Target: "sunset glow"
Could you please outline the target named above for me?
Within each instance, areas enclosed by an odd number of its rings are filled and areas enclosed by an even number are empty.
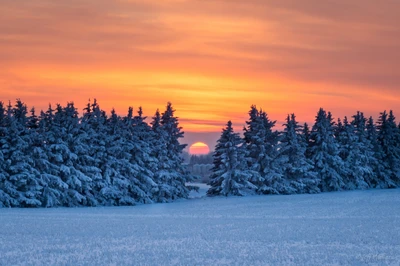
[[[1,101],[20,99],[39,110],[47,108],[48,104],[74,102],[81,112],[88,100],[96,98],[102,108],[108,112],[113,108],[123,116],[129,107],[143,107],[145,115],[151,117],[158,107],[161,112],[168,101],[172,102],[185,132],[220,132],[226,121],[232,120],[236,130],[242,130],[250,106],[254,104],[266,111],[271,119],[278,120],[277,125],[281,126],[287,114],[295,112],[299,121],[312,123],[319,106],[332,112],[335,118],[353,115],[358,109],[376,118],[380,111],[392,109],[400,118],[400,54],[398,50],[400,46],[399,1],[384,0],[379,2],[358,0],[331,2],[315,0],[298,1],[286,0],[279,1],[265,0],[234,1],[228,0],[205,1],[191,0],[128,0],[108,1],[104,0],[64,1],[41,0],[21,1],[7,0],[0,5],[0,86]]]
[[[193,144],[192,144],[189,149],[189,153],[191,154],[198,155],[202,155],[207,154],[211,151],[210,150],[208,146],[208,145],[202,142],[197,142]]]

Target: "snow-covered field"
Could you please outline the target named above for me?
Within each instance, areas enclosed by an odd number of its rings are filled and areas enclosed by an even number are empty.
[[[222,198],[198,198],[167,204],[159,204],[130,207],[67,208],[49,209],[0,209],[0,265],[366,265],[400,265],[400,189],[326,193],[315,195],[261,196]]]

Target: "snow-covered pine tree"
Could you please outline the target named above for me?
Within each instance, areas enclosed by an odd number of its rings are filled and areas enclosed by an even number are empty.
[[[372,160],[374,158],[370,142],[366,139],[366,120],[361,112],[359,112],[353,116],[354,119],[350,124],[345,116],[343,124],[336,138],[339,144],[340,155],[344,163],[346,174],[344,177],[345,184],[345,188],[350,190],[357,189],[365,189],[369,187],[373,178],[373,169],[371,168]]]
[[[336,143],[333,131],[332,115],[321,108],[320,109],[317,114],[315,124],[313,125],[310,137],[310,157],[314,164],[314,168],[318,175],[317,176],[320,182],[319,187],[322,192],[329,191],[342,190],[345,185],[342,177],[344,165],[339,153],[338,144]]]
[[[400,183],[400,147],[398,142],[399,140],[399,134],[394,115],[392,111],[389,112],[389,116],[385,111],[380,114],[377,127],[378,131],[377,139],[382,151],[382,160],[388,167],[391,181],[388,185],[388,187],[397,187]]]
[[[127,115],[119,119],[114,112],[110,118],[109,125],[113,127],[112,131],[115,135],[110,138],[116,140],[116,142],[111,144],[110,150],[114,151],[115,158],[111,157],[115,163],[114,166],[117,169],[115,173],[110,173],[112,176],[111,183],[112,185],[110,189],[104,189],[102,193],[106,193],[111,201],[112,202],[117,205],[137,205],[137,195],[140,190],[138,186],[139,181],[137,179],[140,168],[137,164],[131,162],[134,152],[134,146],[132,142],[132,131],[131,127],[133,127],[133,108],[129,106]],[[119,134],[121,138],[117,138]]]
[[[164,137],[166,148],[166,157],[164,162],[164,169],[167,170],[162,178],[165,181],[164,184],[170,187],[170,200],[181,198],[187,198],[191,189],[195,187],[185,185],[194,179],[183,164],[182,153],[187,144],[182,144],[178,141],[184,136],[184,133],[179,125],[178,117],[174,115],[175,111],[170,102],[168,102],[165,111],[161,115],[160,128],[163,132],[160,137]]]
[[[154,175],[153,170],[156,163],[156,159],[152,157],[152,144],[154,140],[155,136],[151,129],[150,125],[145,122],[146,118],[143,114],[142,107],[139,107],[137,114],[134,118],[132,137],[133,141],[136,143],[135,148],[135,153],[133,157],[134,161],[140,166],[140,170],[138,174],[138,179],[140,183],[140,187],[144,194],[140,198],[140,202],[145,203],[150,203],[153,201],[154,193],[158,188],[157,184],[154,180]]]
[[[249,173],[247,164],[244,159],[245,151],[242,145],[242,141],[238,133],[234,133],[232,126],[232,122],[228,121],[226,128],[222,132],[221,136],[216,145],[214,155],[214,165],[211,170],[212,172],[209,183],[210,187],[207,193],[208,196],[222,195],[226,196],[230,195],[243,196],[250,194],[254,194],[257,188],[257,187],[250,182],[251,174]]]
[[[79,130],[76,137],[79,139],[79,149],[75,150],[78,157],[76,168],[83,173],[83,174],[91,179],[91,190],[86,191],[86,196],[89,204],[94,206],[98,204],[99,191],[105,186],[102,174],[102,167],[104,163],[105,152],[106,124],[107,119],[105,111],[102,110],[98,104],[96,98],[91,105],[90,101],[83,110],[83,114],[80,120]]]
[[[368,120],[366,127],[367,136],[367,140],[371,143],[373,149],[374,155],[374,159],[371,166],[376,177],[372,182],[372,186],[378,188],[382,188],[395,187],[393,183],[390,176],[390,170],[388,164],[384,159],[385,155],[384,154],[381,146],[378,140],[378,132],[376,126],[372,117],[371,116]]]
[[[127,174],[130,165],[129,160],[131,155],[126,143],[124,127],[122,118],[117,115],[114,109],[113,109],[110,116],[107,120],[106,129],[107,136],[105,141],[106,145],[106,157],[102,167],[104,183],[104,187],[100,190],[99,199],[103,205],[113,206],[111,205],[134,205],[135,203],[134,199],[129,194],[129,188],[130,184],[129,177]]]
[[[248,112],[250,120],[246,121],[247,127],[244,127],[244,136],[243,140],[246,153],[245,158],[247,162],[249,170],[253,174],[250,180],[256,187],[262,187],[264,182],[264,177],[263,175],[265,166],[261,163],[264,161],[264,157],[267,156],[265,149],[265,141],[268,134],[273,134],[271,129],[275,123],[274,121],[268,121],[269,131],[265,126],[260,116],[260,112],[255,105],[252,105],[250,111]],[[218,160],[218,156],[214,156],[214,167],[217,166],[215,160]]]
[[[342,178],[345,185],[344,188],[347,189],[355,189],[353,182],[351,181],[352,175],[350,171],[350,161],[347,160],[350,152],[350,146],[356,139],[354,133],[353,127],[349,123],[347,117],[345,116],[342,123],[341,119],[339,117],[336,124],[333,128],[335,139],[338,145],[339,155],[343,162],[343,167]]]
[[[353,141],[349,142],[347,159],[346,159],[349,171],[349,178],[350,184],[348,184],[348,188],[351,189],[355,188],[358,189],[363,189],[373,187],[374,181],[376,177],[373,166],[377,163],[374,154],[373,147],[367,136],[366,123],[367,119],[365,118],[363,113],[358,111],[353,117],[353,120],[350,125],[347,126],[346,131],[352,133],[348,135],[351,136]]]
[[[276,194],[285,193],[285,189],[282,185],[284,180],[282,179],[284,178],[281,166],[283,162],[281,160],[278,156],[278,145],[280,137],[280,133],[277,131],[272,131],[273,126],[275,125],[276,121],[271,121],[268,117],[266,112],[260,110],[260,114],[261,122],[264,127],[265,133],[266,131],[264,142],[265,140],[264,146],[265,154],[262,159],[261,163],[263,171],[261,173],[263,180],[262,186],[258,188],[258,192],[264,194]]]
[[[126,132],[125,139],[127,147],[129,147],[129,172],[132,173],[128,176],[130,184],[129,191],[132,198],[134,199],[135,203],[152,203],[151,192],[152,188],[157,186],[152,177],[152,173],[147,168],[147,163],[149,160],[149,144],[145,141],[149,141],[147,133],[151,129],[144,120],[142,109],[139,107],[138,116],[133,116],[133,109],[131,106],[128,111],[128,115],[124,119],[124,131]]]
[[[284,185],[281,193],[287,194],[300,193],[316,193],[320,192],[317,180],[317,174],[314,172],[312,162],[305,157],[307,145],[306,140],[302,134],[302,127],[298,125],[298,123],[294,114],[287,116],[284,131],[280,140],[279,147],[279,155],[278,155],[283,163],[281,166],[284,174]]]
[[[244,140],[246,152],[246,156],[250,172],[252,176],[251,181],[254,185],[258,187],[258,193],[267,194],[279,194],[280,192],[282,177],[281,169],[277,160],[277,144],[279,135],[277,131],[271,131],[277,121],[271,121],[266,113],[261,110],[259,112],[254,104],[249,112],[249,121],[246,121],[247,126],[244,130]]]
[[[27,114],[27,106],[18,98],[15,105],[12,109],[12,115],[9,119],[10,123],[8,129],[8,143],[9,147],[7,159],[8,161],[7,170],[12,190],[14,190],[13,197],[17,200],[20,207],[41,207],[40,196],[42,188],[39,181],[39,174],[33,165],[32,146],[30,132],[27,126],[28,119]]]
[[[306,159],[310,160],[310,137],[311,131],[309,127],[308,123],[304,123],[303,128],[301,134],[301,135],[306,146],[306,148],[305,155]]]
[[[7,170],[9,166],[8,156],[10,148],[10,141],[9,128],[11,121],[11,105],[9,105],[9,110],[7,113],[3,102],[0,102],[0,207],[9,207],[18,206],[17,195],[18,194],[15,188],[11,182],[10,183],[9,174]]]
[[[83,173],[77,168],[79,164],[79,159],[78,154],[85,150],[82,145],[80,123],[78,113],[73,103],[67,103],[67,106],[63,107],[58,103],[54,115],[53,121],[50,128],[48,143],[48,153],[49,160],[53,165],[57,166],[58,173],[57,174],[68,187],[61,192],[61,197],[60,201],[63,206],[82,206],[92,205],[91,200],[85,196],[91,194],[91,179]]]
[[[172,195],[171,191],[173,190],[167,182],[169,174],[168,156],[167,154],[166,131],[162,130],[161,125],[161,115],[158,109],[152,119],[151,125],[153,136],[151,155],[155,160],[153,165],[152,163],[152,172],[154,173],[153,177],[158,186],[153,191],[153,195],[154,201],[159,202],[167,202],[171,200]]]
[[[50,207],[61,206],[60,197],[61,199],[61,192],[68,188],[68,185],[63,182],[59,176],[59,171],[58,166],[51,163],[48,156],[49,141],[48,140],[49,128],[52,122],[53,117],[51,105],[46,113],[42,111],[38,119],[38,126],[36,131],[31,133],[33,162],[35,167],[39,174],[39,180],[40,184],[43,188],[40,196],[40,200],[43,207]]]

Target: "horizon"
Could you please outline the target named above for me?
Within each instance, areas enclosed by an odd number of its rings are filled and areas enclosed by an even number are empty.
[[[184,150],[191,155],[200,155],[202,154],[192,153],[188,150],[192,145],[198,142],[205,143],[208,147],[211,153],[213,152],[217,141],[219,138],[222,131],[226,126],[226,122],[222,124],[219,131],[212,131],[198,132],[188,131],[183,127],[184,136],[181,142],[183,144],[187,144]],[[336,123],[338,118],[342,120],[345,116],[351,120],[351,117],[357,113],[357,111],[363,112],[366,118],[373,117],[375,123],[378,118],[379,114],[385,111],[392,111],[392,109],[389,110],[385,109],[374,115],[367,115],[361,110],[357,110],[355,113],[343,116],[343,117],[337,117],[333,112],[332,114],[334,122]],[[30,106],[29,103],[25,102],[21,99],[22,102],[27,106],[28,112],[34,107],[36,115],[39,115],[41,111],[46,111],[50,105],[54,108],[58,103],[53,104],[49,103],[46,108],[42,108],[38,109],[34,106]],[[242,136],[243,134],[243,129],[246,125],[246,121],[248,120],[248,114],[246,113],[247,117],[245,117],[241,125],[237,125],[233,124],[234,130]],[[267,111],[267,114],[271,120],[276,122],[274,128],[274,129],[279,131],[283,129],[284,120],[278,120],[271,118]],[[314,120],[306,121],[302,120],[299,120],[297,116],[296,119],[300,126],[306,123],[311,127],[314,123]],[[146,117],[145,122],[150,123],[152,118],[154,114],[150,115],[146,115],[146,110],[143,110],[143,116]],[[81,108],[75,106],[79,116],[81,116],[86,105]],[[2,102],[6,105],[10,101],[13,107],[15,102],[9,100],[5,101],[0,98],[0,102]],[[130,106],[126,106],[126,113],[116,113],[121,117],[125,116]],[[315,112],[314,119],[320,107],[322,108],[326,111],[331,112],[323,107],[320,106]],[[133,107],[134,114],[135,116],[140,106],[136,107],[138,108]],[[105,110],[107,117],[112,112],[110,111]],[[182,127],[181,117],[178,117],[178,121]],[[64,104],[60,103],[63,107],[69,102],[75,103],[73,101],[69,101]],[[161,108],[156,108],[162,113],[165,111]],[[93,100],[91,100],[86,103],[90,102],[92,104]],[[400,120],[395,121],[400,124]],[[101,103],[97,102],[100,106],[101,108]],[[395,116],[397,112],[393,111]],[[233,118],[228,120],[234,120]],[[175,108],[173,104],[171,105]],[[92,99],[96,99],[95,97]],[[260,108],[264,110],[266,109]]]

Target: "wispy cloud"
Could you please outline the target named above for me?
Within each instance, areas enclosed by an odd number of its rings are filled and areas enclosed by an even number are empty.
[[[400,25],[398,21],[400,2],[395,0],[371,1],[356,0],[340,1],[252,0],[248,1],[230,0],[201,1],[197,0],[170,0],[164,1],[142,0],[95,1],[5,0],[0,7],[0,91],[5,100],[21,97],[30,104],[43,108],[47,103],[74,100],[83,105],[88,98],[97,97],[107,111],[113,107],[124,112],[128,105],[141,105],[152,114],[157,107],[162,109],[166,101],[173,101],[187,128],[197,130],[202,122],[207,130],[212,129],[218,124],[223,125],[229,117],[241,125],[251,104],[257,104],[267,110],[273,118],[279,120],[289,112],[297,112],[299,119],[312,120],[319,105],[338,112],[337,117],[362,108],[371,115],[381,109],[398,108],[400,101],[400,51]]]

